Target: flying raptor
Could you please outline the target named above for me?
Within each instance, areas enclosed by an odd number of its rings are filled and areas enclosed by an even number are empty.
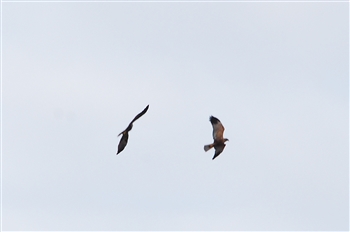
[[[128,132],[132,129],[133,125],[133,121],[134,122],[146,113],[149,107],[149,105],[147,105],[145,109],[137,115],[135,117],[130,123],[127,128],[118,135],[118,136],[122,135],[122,137],[119,143],[118,148],[117,155],[122,151],[123,151],[127,144],[129,135],[128,136]]]
[[[212,159],[213,160],[222,153],[226,145],[225,142],[230,140],[226,139],[228,138],[223,138],[223,134],[225,129],[221,123],[220,120],[213,116],[211,116],[210,119],[210,121],[213,127],[213,137],[214,141],[212,144],[206,145],[204,146],[204,150],[207,151],[214,147],[215,151],[214,155]]]

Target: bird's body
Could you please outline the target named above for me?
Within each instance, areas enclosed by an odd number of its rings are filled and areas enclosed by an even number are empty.
[[[214,142],[211,144],[206,145],[204,146],[204,150],[207,151],[214,147],[215,151],[214,155],[212,159],[214,159],[221,154],[224,149],[226,145],[225,142],[229,140],[228,139],[223,137],[223,134],[225,129],[221,123],[220,120],[215,117],[211,116],[210,119],[210,121],[213,127],[213,136]]]
[[[146,113],[149,107],[149,105],[147,105],[145,109],[136,116],[135,117],[129,124],[127,128],[118,135],[118,136],[122,135],[122,137],[119,143],[118,148],[117,154],[118,154],[122,151],[123,151],[127,144],[129,136],[128,132],[133,128],[133,122],[135,122],[135,121]]]

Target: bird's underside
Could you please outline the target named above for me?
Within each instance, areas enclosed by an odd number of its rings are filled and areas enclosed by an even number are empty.
[[[145,109],[137,115],[135,117],[129,124],[127,128],[118,135],[118,136],[122,135],[122,137],[118,145],[118,149],[117,154],[118,154],[122,151],[123,151],[127,144],[129,136],[129,132],[133,127],[133,122],[134,122],[146,113],[149,107],[149,105],[147,105]]]
[[[212,116],[210,118],[210,121],[213,127],[213,137],[214,141],[212,144],[206,145],[204,146],[204,150],[207,151],[214,147],[215,151],[213,158],[212,157],[213,160],[222,153],[226,145],[225,142],[229,140],[225,138],[223,138],[223,134],[225,129],[221,123],[220,120]]]

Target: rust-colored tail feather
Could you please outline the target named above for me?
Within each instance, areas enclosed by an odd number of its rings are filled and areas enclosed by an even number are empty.
[[[211,149],[214,145],[212,144],[208,144],[210,145],[205,145],[204,148],[205,151],[207,151]]]

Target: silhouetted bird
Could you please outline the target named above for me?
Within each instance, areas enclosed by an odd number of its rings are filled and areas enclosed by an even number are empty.
[[[204,150],[207,151],[213,147],[214,147],[215,151],[214,155],[212,159],[213,160],[222,153],[226,145],[225,144],[226,141],[230,141],[226,138],[223,138],[223,134],[225,129],[221,123],[220,120],[215,117],[211,116],[210,119],[210,121],[213,127],[213,137],[214,141],[212,144],[206,145],[204,146]]]
[[[134,123],[135,121],[146,113],[149,107],[149,105],[147,105],[145,109],[136,116],[130,123],[127,128],[118,135],[119,137],[121,134],[123,135],[119,143],[118,148],[117,154],[118,154],[122,151],[123,151],[127,144],[129,135],[128,136],[128,132],[132,129],[133,125],[133,121]]]

